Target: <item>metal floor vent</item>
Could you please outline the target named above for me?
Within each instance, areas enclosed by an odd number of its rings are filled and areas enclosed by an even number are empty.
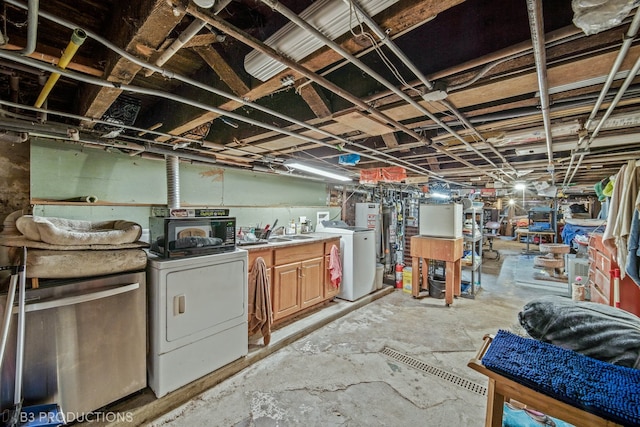
[[[380,352],[383,354],[397,361],[405,364],[409,366],[445,380],[478,394],[485,396],[487,392],[486,387],[479,385],[461,377],[425,363],[419,360],[387,347],[386,347]]]

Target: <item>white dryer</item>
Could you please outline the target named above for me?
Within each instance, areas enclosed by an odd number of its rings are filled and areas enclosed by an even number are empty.
[[[343,273],[341,289],[337,297],[350,301],[354,301],[376,290],[375,280],[376,268],[376,252],[375,231],[369,228],[348,226],[344,221],[332,221],[327,220],[319,222],[315,231],[341,235],[341,261]]]
[[[150,345],[147,368],[149,386],[157,397],[161,397],[244,356],[248,353],[248,294],[248,252],[237,248],[235,251],[180,258],[167,259],[149,255],[147,270],[149,289],[149,331]]]

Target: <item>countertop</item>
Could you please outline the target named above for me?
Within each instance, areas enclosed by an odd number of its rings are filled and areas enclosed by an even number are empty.
[[[267,241],[262,240],[258,242],[254,242],[242,244],[241,240],[236,243],[238,247],[248,251],[257,250],[262,250],[266,248],[277,248],[287,246],[293,246],[319,242],[321,242],[341,237],[341,234],[325,233],[303,233],[305,234],[285,235],[281,235],[273,236]]]

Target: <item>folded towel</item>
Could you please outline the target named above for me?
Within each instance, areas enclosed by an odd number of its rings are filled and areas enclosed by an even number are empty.
[[[482,359],[482,364],[489,369],[541,393],[607,419],[626,426],[640,426],[640,370],[603,362],[557,346],[532,339],[521,337],[500,329]]]

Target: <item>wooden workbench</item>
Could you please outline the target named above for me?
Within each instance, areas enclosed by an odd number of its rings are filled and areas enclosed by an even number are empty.
[[[433,260],[444,261],[446,264],[445,277],[445,302],[447,306],[453,304],[454,296],[459,296],[461,292],[461,260],[463,252],[463,238],[444,238],[420,236],[413,236],[411,239],[411,248],[410,252],[412,259],[412,295],[415,299],[419,296],[421,284],[420,281],[420,268],[421,262],[423,267],[422,284],[423,289],[428,287],[428,261]]]
[[[556,239],[556,233],[553,231],[531,231],[526,228],[517,228],[515,231],[517,241],[520,242],[520,240],[523,235],[527,237],[526,244],[526,248],[525,253],[530,253],[529,244],[530,244],[529,240],[529,236],[536,236],[536,235],[540,237],[540,241],[542,240],[542,236],[549,236],[554,243]]]

